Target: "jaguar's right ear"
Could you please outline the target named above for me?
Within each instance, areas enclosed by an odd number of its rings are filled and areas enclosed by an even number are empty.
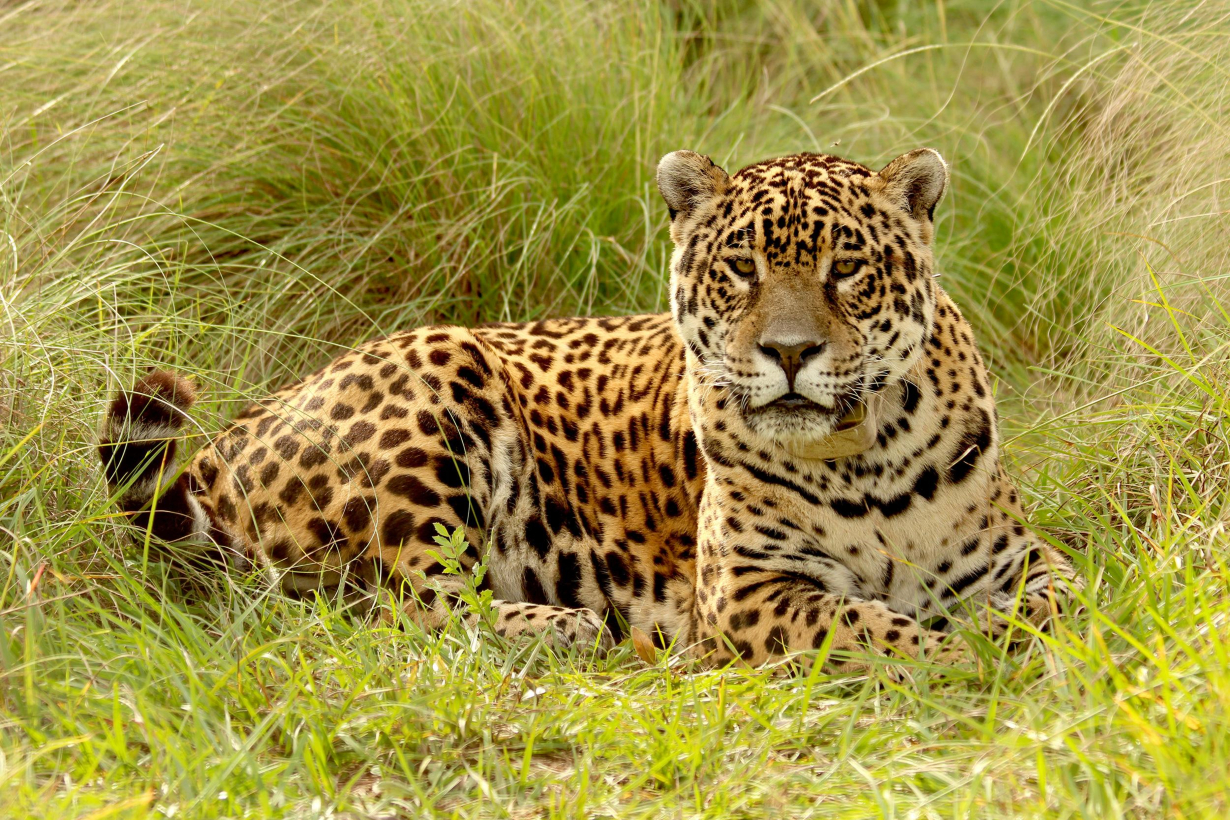
[[[668,208],[673,225],[688,218],[696,208],[712,200],[726,191],[730,181],[729,175],[708,157],[686,150],[679,150],[666,155],[659,161],[656,178],[659,190]]]

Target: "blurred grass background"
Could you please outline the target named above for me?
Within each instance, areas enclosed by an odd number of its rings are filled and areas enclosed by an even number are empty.
[[[584,817],[897,816],[1223,817],[1230,813],[1230,662],[1226,562],[1230,461],[1226,424],[1230,208],[1230,2],[816,0],[353,0],[349,2],[17,2],[0,4],[0,816]],[[1009,460],[1043,532],[1073,552],[1092,585],[1084,615],[1014,656],[984,646],[981,666],[942,677],[920,666],[907,685],[734,671],[679,678],[665,667],[644,669],[626,651],[591,667],[535,647],[503,648],[458,628],[436,637],[372,628],[319,603],[290,603],[251,581],[187,578],[123,538],[93,458],[92,437],[108,391],[157,362],[194,374],[207,392],[196,418],[206,436],[243,402],[373,336],[410,325],[665,309],[666,215],[651,182],[657,158],[679,147],[708,153],[727,168],[798,149],[832,152],[875,166],[923,144],[950,160],[954,181],[938,215],[937,269],[975,327],[996,374]]]

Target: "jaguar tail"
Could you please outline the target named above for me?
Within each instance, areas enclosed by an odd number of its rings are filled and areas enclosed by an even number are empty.
[[[118,504],[134,525],[149,532],[160,541],[210,543],[210,519],[191,491],[191,476],[186,472],[175,478],[176,460],[189,410],[196,399],[196,387],[187,379],[170,371],[156,370],[141,378],[130,390],[121,390],[112,401],[104,418],[98,448],[108,485],[113,493],[118,493]]]

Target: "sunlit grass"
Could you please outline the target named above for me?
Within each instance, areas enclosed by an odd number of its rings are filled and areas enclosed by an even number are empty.
[[[1230,624],[1226,548],[1230,510],[1228,229],[1230,10],[1222,4],[941,3],[645,2],[388,0],[190,4],[32,2],[0,8],[0,816],[733,817],[1222,817],[1230,813]],[[971,319],[994,366],[1008,457],[1040,534],[1069,550],[1089,581],[1082,612],[1013,654],[979,644],[977,664],[949,671],[918,663],[899,684],[883,673],[854,679],[742,669],[684,674],[670,661],[646,667],[626,645],[600,660],[452,628],[437,636],[370,621],[332,600],[288,601],[255,578],[193,577],[126,540],[95,464],[93,433],[108,390],[156,362],[193,374],[205,391],[195,419],[204,438],[243,402],[378,333],[435,320],[464,322],[663,309],[668,240],[651,173],[659,155],[682,146],[706,152],[730,169],[781,151],[829,150],[876,166],[917,145],[935,146],[952,162],[953,186],[939,213],[940,279]]]

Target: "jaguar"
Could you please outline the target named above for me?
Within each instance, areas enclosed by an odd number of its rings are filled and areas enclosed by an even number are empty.
[[[935,279],[935,210],[949,183],[949,168],[937,151],[919,148],[877,170],[833,156],[808,152],[756,163],[730,175],[705,155],[680,150],[662,158],[656,180],[670,216],[670,313],[410,329],[363,344],[248,408],[181,468],[177,462],[197,388],[177,372],[155,370],[116,394],[105,415],[98,448],[107,481],[130,521],[164,542],[200,545],[225,565],[257,565],[288,593],[353,584],[386,591],[413,623],[435,630],[452,617],[480,617],[457,603],[475,563],[486,562],[481,585],[492,592],[491,627],[502,637],[541,634],[558,646],[609,647],[633,632],[663,648],[720,664],[736,659],[752,664],[819,649],[850,661],[871,655],[956,661],[967,655],[949,628],[959,622],[996,636],[1022,623],[1045,624],[1081,584],[1067,556],[1033,533],[1002,461],[992,383],[967,321]],[[443,562],[437,536],[461,528],[466,540],[451,573]]]

